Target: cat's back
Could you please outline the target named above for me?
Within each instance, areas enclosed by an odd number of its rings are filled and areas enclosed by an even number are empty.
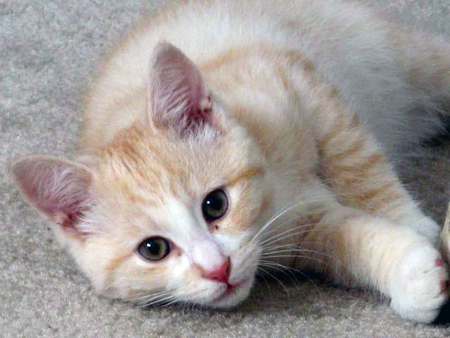
[[[205,0],[174,3],[161,10],[157,15],[144,20],[112,54],[108,61],[104,64],[87,100],[85,118],[85,126],[82,133],[82,148],[97,148],[110,142],[118,130],[128,127],[137,119],[145,118],[146,83],[149,60],[155,45],[161,40],[165,40],[175,45],[199,66],[221,56],[231,49],[257,47],[263,45],[276,49],[298,49],[315,64],[324,77],[332,82],[340,83],[343,78],[346,83],[341,87],[344,92],[352,92],[354,88],[361,88],[361,82],[367,82],[367,75],[357,75],[360,63],[362,68],[372,56],[367,54],[367,45],[376,45],[381,50],[385,49],[384,31],[364,8],[338,1],[315,1],[298,0],[289,2],[280,0],[270,1]],[[350,49],[359,56],[352,60],[348,60]],[[365,41],[363,36],[372,28],[370,41]],[[385,88],[389,87],[389,81],[383,78]]]
[[[178,47],[192,60],[198,64],[213,59],[231,48],[242,45],[247,45],[253,41],[260,41],[261,37],[269,39],[267,26],[250,18],[243,9],[250,4],[241,4],[237,1],[188,1],[181,3],[173,3],[162,9],[154,16],[148,18],[144,18],[122,43],[112,52],[108,60],[101,66],[99,74],[87,98],[85,110],[85,123],[82,132],[81,146],[83,150],[100,147],[110,142],[118,130],[128,127],[137,119],[145,119],[146,82],[148,75],[148,66],[152,52],[156,44],[161,41],[167,41]]]

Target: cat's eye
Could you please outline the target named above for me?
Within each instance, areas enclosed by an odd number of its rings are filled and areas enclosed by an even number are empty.
[[[202,203],[202,211],[204,219],[208,222],[214,221],[224,216],[228,209],[228,199],[226,193],[221,189],[216,189],[208,194],[204,199]]]
[[[158,261],[166,257],[170,252],[170,243],[165,239],[161,237],[152,237],[146,239],[139,244],[137,251],[142,258],[149,261]]]

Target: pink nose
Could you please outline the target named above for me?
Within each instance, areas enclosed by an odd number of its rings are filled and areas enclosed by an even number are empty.
[[[211,271],[203,270],[202,268],[201,273],[202,277],[208,279],[224,283],[228,283],[229,275],[230,275],[230,271],[231,265],[229,257],[223,264],[223,265],[216,269]]]

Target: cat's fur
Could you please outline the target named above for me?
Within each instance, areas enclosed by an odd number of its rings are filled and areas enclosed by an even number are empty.
[[[406,32],[373,16],[370,11],[355,4],[338,1],[246,1],[201,0],[178,3],[143,22],[114,52],[106,62],[87,100],[78,163],[38,156],[21,159],[12,166],[12,173],[28,201],[56,224],[55,231],[98,291],[107,296],[147,302],[159,299],[190,302],[215,307],[232,307],[246,298],[252,286],[256,269],[286,266],[315,269],[345,285],[369,287],[390,297],[392,306],[403,318],[421,322],[432,322],[446,298],[446,269],[435,246],[439,227],[421,212],[400,182],[386,158],[395,159],[403,149],[414,147],[440,131],[443,107],[450,102],[450,47],[439,39]],[[230,209],[224,218],[208,226],[199,209],[205,195],[218,187],[224,187],[230,199]],[[160,262],[147,263],[135,251],[141,240],[156,235],[166,237],[177,245],[170,255]],[[202,277],[201,271],[217,269],[229,257],[231,261],[230,283],[239,285],[228,295],[226,284]]]

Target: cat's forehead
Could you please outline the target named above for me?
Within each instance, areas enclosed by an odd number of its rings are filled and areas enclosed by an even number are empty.
[[[128,131],[126,136],[116,142],[104,151],[103,159],[98,168],[97,178],[99,187],[107,193],[117,193],[130,200],[151,202],[164,204],[168,197],[178,199],[185,202],[204,194],[209,190],[233,180],[252,167],[246,158],[239,158],[233,150],[233,145],[227,145],[227,140],[219,140],[206,145],[163,139],[145,133],[137,129]]]
[[[257,177],[263,177],[264,169],[255,161],[249,161],[250,157],[246,155],[245,142],[241,142],[239,149],[234,143],[233,147],[219,143],[203,149],[180,142],[176,144],[147,138],[143,135],[130,134],[123,142],[114,144],[112,148],[106,151],[97,170],[95,191],[101,203],[96,207],[97,221],[108,225],[119,237],[132,243],[135,239],[155,234],[172,238],[188,243],[193,237],[200,236],[198,225],[203,222],[200,205],[207,194],[217,188],[226,188],[232,200],[243,191],[249,192],[247,183]]]

